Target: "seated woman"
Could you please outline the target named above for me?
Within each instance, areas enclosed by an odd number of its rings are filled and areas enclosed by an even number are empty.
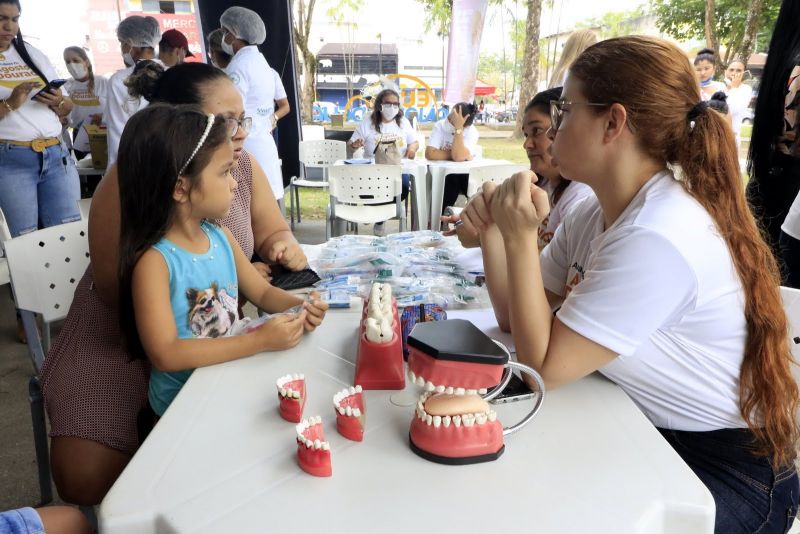
[[[487,182],[462,213],[464,223],[480,231],[488,287],[497,320],[511,327],[519,361],[538,369],[550,389],[599,371],[626,391],[711,492],[716,504],[716,533],[786,532],[797,510],[800,487],[794,464],[797,436],[798,387],[792,376],[787,321],[780,299],[778,269],[745,201],[732,131],[721,115],[702,102],[693,72],[682,51],[668,42],[651,37],[631,36],[605,40],[587,49],[570,68],[561,101],[553,103],[553,158],[564,176],[587,184],[596,192],[569,213],[540,257],[533,245],[539,226],[549,213],[548,195],[534,184],[533,172],[519,173],[499,186]],[[679,165],[681,179],[672,174]]]
[[[64,501],[84,505],[98,505],[147,434],[147,398],[149,367],[144,360],[133,360],[121,344],[118,320],[118,263],[120,228],[120,202],[117,170],[114,166],[100,183],[93,198],[89,220],[89,242],[92,262],[78,286],[66,321],[45,360],[43,371],[43,388],[51,429],[51,468],[59,494]],[[255,252],[294,271],[305,267],[307,260],[280,212],[263,171],[242,147],[250,121],[245,115],[241,96],[223,71],[205,64],[186,63],[160,73],[145,66],[139,71],[144,74],[133,82],[148,100],[173,104],[199,104],[205,112],[223,114],[236,128],[232,140],[236,165],[232,171],[238,185],[229,215],[219,222],[231,231],[248,259]],[[261,265],[262,275],[268,276],[267,266]]]
[[[552,140],[548,133],[550,126],[550,102],[559,99],[563,90],[560,86],[539,93],[526,105],[523,125],[524,140],[523,145],[530,163],[530,168],[538,178],[537,185],[547,192],[551,208],[549,216],[544,219],[538,229],[538,249],[542,249],[548,244],[567,213],[578,203],[588,196],[594,195],[590,187],[585,184],[569,180],[561,176],[559,167],[554,164],[550,148]],[[466,227],[462,225],[453,230],[449,230],[444,234],[449,235],[457,234],[462,245],[467,248],[480,246],[479,234],[468,232]],[[461,217],[452,216],[441,219],[447,223],[455,223]]]
[[[441,160],[461,162],[474,159],[478,152],[478,146],[479,132],[473,124],[476,113],[475,105],[464,101],[454,105],[447,117],[436,122],[433,129],[425,151],[425,157],[429,160]],[[468,175],[461,173],[447,175],[444,188],[442,207],[454,206],[459,194],[467,195]]]

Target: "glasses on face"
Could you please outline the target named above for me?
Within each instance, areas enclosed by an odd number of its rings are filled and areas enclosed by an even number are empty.
[[[245,117],[241,119],[238,119],[231,117],[228,118],[226,118],[226,123],[230,136],[234,137],[240,129],[246,133],[250,131],[252,126],[252,117]]]
[[[386,107],[399,109],[399,102],[384,102],[382,105],[382,107]]]
[[[564,112],[569,110],[564,108],[567,106],[580,105],[601,107],[605,106],[609,106],[612,104],[603,103],[581,102],[574,102],[561,99],[563,100],[550,100],[550,115],[553,133],[557,132],[562,121]]]

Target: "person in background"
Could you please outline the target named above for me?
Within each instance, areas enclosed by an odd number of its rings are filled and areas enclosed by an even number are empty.
[[[89,139],[86,131],[83,127],[86,123],[98,126],[103,122],[103,115],[107,100],[108,80],[101,76],[94,76],[92,64],[85,50],[81,47],[73,46],[65,49],[63,54],[67,69],[72,77],[64,86],[74,104],[74,108],[69,115],[69,125],[73,130],[73,149],[77,160],[83,159],[90,151]]]
[[[92,529],[88,521],[81,512],[76,508],[65,506],[47,506],[34,509],[29,507],[0,512],[0,533],[5,534],[90,534]]]
[[[775,25],[759,89],[750,144],[749,181],[747,191],[753,210],[766,231],[774,252],[783,261],[783,284],[800,289],[800,181],[800,87],[800,32],[796,23],[800,18],[800,1],[786,0],[782,3]]]
[[[132,15],[121,21],[116,30],[125,67],[112,75],[108,84],[108,92],[105,118],[108,129],[108,169],[116,161],[120,137],[126,123],[133,114],[147,106],[148,102],[141,98],[134,98],[130,96],[124,82],[132,74],[136,63],[142,60],[155,58],[155,49],[158,45],[161,37],[159,22],[154,17]]]
[[[171,29],[164,32],[158,45],[158,59],[168,68],[183,63],[186,57],[194,57],[194,55],[189,49],[188,41],[185,35],[181,32],[175,29]]]
[[[725,72],[725,77],[730,83],[727,92],[727,102],[730,109],[733,128],[736,138],[738,148],[741,142],[741,132],[742,122],[747,115],[753,93],[752,87],[744,82],[745,65],[743,61],[737,59],[730,62]]]
[[[725,92],[726,88],[723,82],[713,81],[716,65],[716,59],[714,51],[709,48],[704,48],[699,51],[693,62],[696,75],[699,85],[701,99],[704,101],[710,100],[713,94],[720,91]]]
[[[712,95],[708,102],[708,107],[723,115],[727,123],[732,126],[732,117],[729,106],[727,102],[727,96],[723,91],[718,91]]]
[[[259,163],[266,173],[274,195],[283,209],[284,185],[277,147],[271,133],[277,122],[275,115],[275,75],[269,64],[257,47],[266,40],[266,27],[258,14],[250,9],[234,6],[225,10],[220,18],[220,24],[224,34],[221,44],[222,50],[233,57],[225,70],[243,97],[247,115],[252,117],[253,121],[252,129],[245,142],[245,147]]]
[[[443,160],[460,162],[469,161],[475,158],[478,152],[478,145],[479,133],[473,122],[477,112],[475,105],[465,102],[461,102],[454,105],[447,117],[436,122],[425,150],[426,160],[439,161]],[[447,175],[444,188],[443,201],[443,207],[453,206],[460,194],[466,195],[468,184],[468,174],[459,173]]]
[[[598,36],[592,29],[580,29],[573,32],[567,39],[563,47],[561,54],[548,83],[548,88],[551,88],[563,86],[566,75],[570,66],[585,49],[598,42]]]
[[[224,32],[220,27],[219,29],[214,30],[208,35],[207,42],[209,59],[212,65],[223,70],[227,68],[233,56],[223,51],[222,46],[222,41]]]
[[[275,69],[271,69],[274,77],[275,95],[275,109],[274,113],[275,121],[276,122],[290,113],[291,108],[286,91],[279,73]]]
[[[682,49],[664,40],[639,35],[607,39],[587,49],[570,68],[561,99],[552,103],[552,154],[565,177],[588,184],[596,193],[576,206],[565,218],[549,245],[539,254],[533,245],[538,227],[550,211],[546,192],[535,186],[533,172],[520,172],[499,186],[488,181],[461,214],[465,224],[480,229],[486,279],[497,321],[512,332],[519,362],[538,369],[549,391],[598,371],[615,383],[629,396],[708,489],[715,502],[715,533],[787,533],[797,512],[800,490],[795,462],[798,439],[798,386],[792,375],[789,325],[780,297],[778,269],[745,200],[732,131],[721,115],[700,100],[696,77]]]
[[[388,140],[395,139],[404,158],[413,159],[419,146],[415,133],[408,119],[404,116],[400,104],[400,95],[395,89],[387,88],[379,92],[373,100],[374,109],[369,114],[365,114],[349,140],[348,145],[352,151],[364,148],[364,158],[373,158],[380,140]],[[410,185],[410,175],[402,174],[402,199],[407,197]],[[374,224],[373,231],[374,235],[384,235],[384,222]]]

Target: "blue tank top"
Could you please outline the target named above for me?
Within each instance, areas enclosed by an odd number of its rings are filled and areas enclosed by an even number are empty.
[[[195,254],[187,251],[164,238],[153,246],[163,257],[169,270],[170,301],[179,338],[212,338],[226,335],[237,318],[238,310],[238,289],[235,262],[231,246],[223,230],[212,223],[203,222],[201,226],[210,241],[207,253]],[[164,372],[152,368],[148,395],[151,406],[157,415],[162,416],[191,374],[193,369],[176,372]]]

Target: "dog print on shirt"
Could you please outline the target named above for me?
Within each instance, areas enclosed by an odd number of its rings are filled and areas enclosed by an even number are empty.
[[[188,288],[186,294],[190,308],[187,319],[191,331],[196,337],[207,338],[215,338],[225,335],[237,319],[238,309],[237,299],[229,295],[225,289],[219,289],[215,281],[210,288],[200,289]]]

